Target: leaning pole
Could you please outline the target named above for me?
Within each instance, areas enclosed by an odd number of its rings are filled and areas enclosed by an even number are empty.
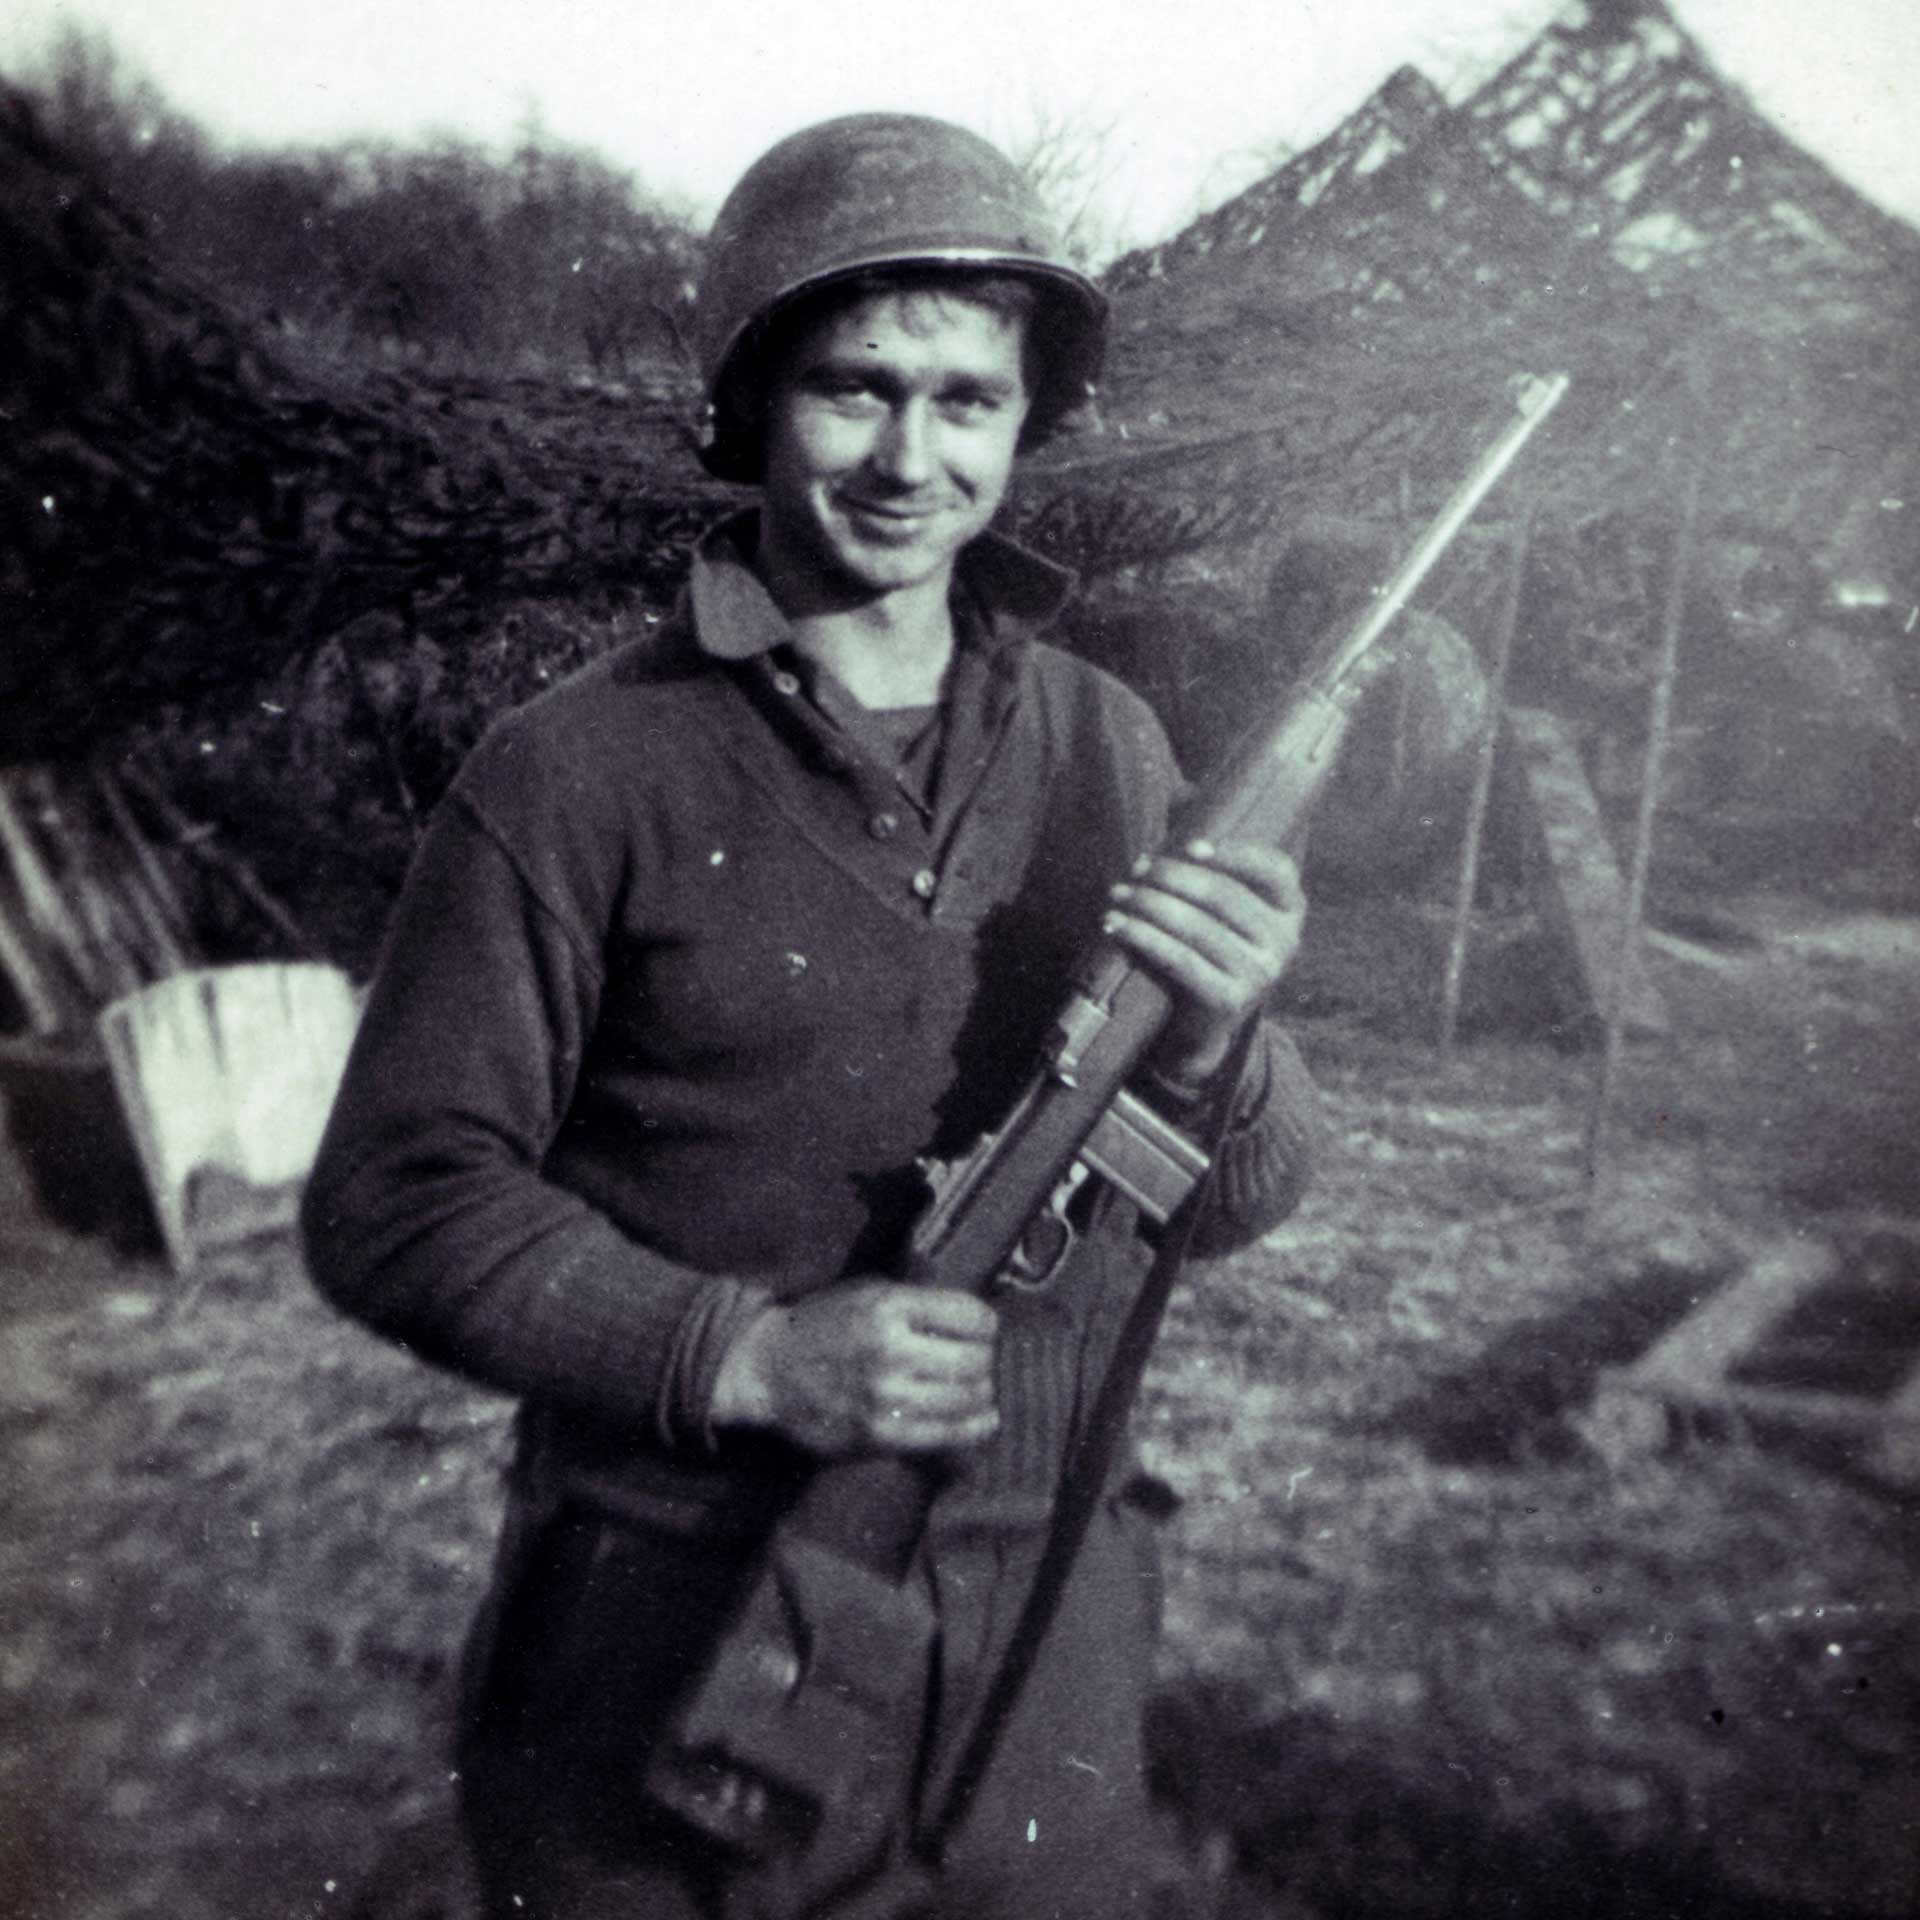
[[[1626,989],[1641,928],[1654,828],[1666,752],[1684,609],[1685,586],[1692,569],[1705,461],[1696,457],[1688,471],[1664,613],[1658,666],[1652,692],[1629,880],[1622,908],[1617,949],[1608,990],[1602,1056],[1586,1132],[1585,1167],[1590,1199],[1596,1196],[1604,1166],[1610,1112],[1624,1044],[1629,996]]]
[[[1480,856],[1491,793],[1496,754],[1538,499],[1530,493],[1515,531],[1509,581],[1496,638],[1496,650],[1490,678],[1487,715],[1480,740],[1465,829],[1442,994],[1438,1039],[1441,1054],[1450,1053],[1454,1045]]]

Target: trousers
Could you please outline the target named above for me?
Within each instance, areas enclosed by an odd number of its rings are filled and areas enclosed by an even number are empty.
[[[516,1562],[476,1630],[458,1758],[464,1823],[491,1920],[719,1920],[729,1913],[730,1858],[649,1808],[636,1788],[648,1747],[709,1648],[754,1560],[751,1544],[646,1533],[563,1507],[510,1549]],[[1148,1912],[1153,1830],[1145,1787],[1140,1723],[1159,1618],[1157,1550],[1146,1518],[1116,1499],[1096,1517],[1027,1684],[960,1830],[950,1838],[921,1920],[1121,1920]],[[970,1705],[1023,1598],[1038,1542],[973,1526],[932,1533],[914,1577],[926,1580],[941,1626],[930,1672],[899,1676],[927,1702],[921,1780],[937,1784],[965,1734]]]

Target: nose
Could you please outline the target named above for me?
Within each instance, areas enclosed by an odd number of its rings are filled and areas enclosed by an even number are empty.
[[[933,423],[929,403],[916,394],[893,408],[871,454],[875,467],[893,485],[903,490],[923,485],[933,476],[934,466],[932,446]]]

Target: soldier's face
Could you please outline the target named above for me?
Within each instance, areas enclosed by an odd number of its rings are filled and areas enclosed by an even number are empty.
[[[1024,321],[950,293],[915,290],[875,295],[827,315],[796,336],[781,361],[770,392],[763,472],[765,534],[785,556],[819,570],[855,593],[882,594],[945,577],[960,549],[988,525],[1004,494],[1030,399],[1023,369]]]

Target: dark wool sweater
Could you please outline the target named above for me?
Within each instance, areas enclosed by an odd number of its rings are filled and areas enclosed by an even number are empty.
[[[305,1228],[317,1283],[339,1306],[439,1362],[530,1398],[544,1444],[578,1463],[667,1463],[670,1503],[709,1460],[763,1461],[765,1443],[712,1443],[705,1401],[727,1340],[768,1295],[791,1299],[852,1273],[886,1270],[922,1196],[915,1157],[961,1149],[1003,1109],[1033,1062],[1079,944],[1098,923],[1109,883],[1161,837],[1179,779],[1157,721],[1113,679],[1028,635],[1063,592],[1055,571],[990,537],[962,556],[959,631],[936,803],[922,811],[854,714],[813,688],[777,611],[744,563],[750,527],[711,536],[679,614],[494,727],[439,808],[410,875],[306,1201]],[[1249,1239],[1289,1211],[1304,1181],[1313,1097],[1289,1042],[1269,1031],[1256,1048],[1201,1226],[1208,1251]],[[1050,1405],[1010,1432],[997,1478],[1029,1484],[1056,1454],[1089,1317],[1110,1311],[1141,1264],[1129,1211],[1106,1207],[1101,1230],[1132,1248],[1090,1307],[1006,1327],[1002,1393]]]

